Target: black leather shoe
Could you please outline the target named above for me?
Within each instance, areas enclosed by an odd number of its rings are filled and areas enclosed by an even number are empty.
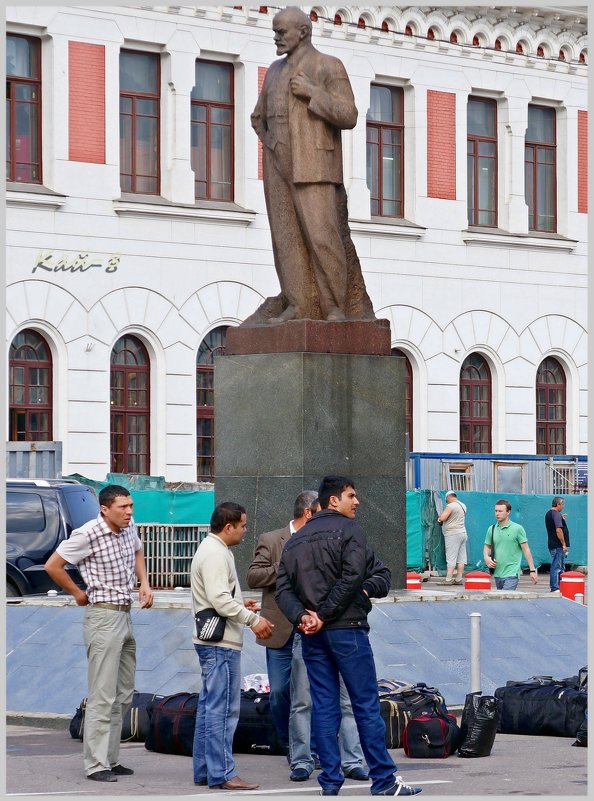
[[[368,773],[360,766],[356,766],[345,772],[345,777],[353,780],[364,781],[368,781],[369,777]]]
[[[117,775],[134,775],[134,770],[123,766],[119,764],[111,767],[111,772]]]
[[[87,778],[91,780],[102,782],[116,782],[117,778],[111,770],[100,770],[88,775]]]
[[[289,777],[290,781],[297,782],[307,781],[310,775],[308,771],[304,768],[294,768],[291,772]]]

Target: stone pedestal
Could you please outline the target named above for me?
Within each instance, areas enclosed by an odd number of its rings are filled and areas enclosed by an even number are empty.
[[[405,588],[406,546],[404,400],[404,360],[397,356],[298,352],[223,355],[215,359],[215,503],[229,500],[240,503],[247,509],[248,531],[242,544],[233,549],[242,588],[247,586],[245,578],[259,533],[285,526],[291,518],[295,498],[304,489],[317,489],[322,476],[332,473],[345,474],[354,480],[361,503],[357,516],[378,556],[392,569],[392,588]]]

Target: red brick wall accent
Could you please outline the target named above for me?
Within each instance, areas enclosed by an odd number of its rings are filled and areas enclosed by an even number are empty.
[[[69,160],[74,161],[105,164],[105,46],[69,41]]]
[[[588,209],[587,182],[588,184],[588,118],[587,111],[578,110],[578,213],[587,213]]]
[[[432,90],[428,90],[427,95],[427,189],[429,197],[456,200],[456,94]]]
[[[258,143],[258,177],[261,181],[263,178],[263,148],[262,143],[260,140]],[[267,72],[267,68],[263,67],[258,67],[258,96],[261,92],[265,76]]]

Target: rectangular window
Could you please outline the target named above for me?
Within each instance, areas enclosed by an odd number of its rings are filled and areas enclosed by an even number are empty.
[[[370,110],[367,115],[367,185],[371,194],[371,212],[373,216],[404,217],[404,131],[403,90],[399,88],[371,85]]]
[[[557,227],[556,212],[556,114],[555,109],[536,105],[528,105],[528,125],[525,141],[525,197],[529,210],[529,229],[541,232],[555,232]]]
[[[6,180],[30,183],[41,183],[41,57],[39,40],[17,35],[7,34],[6,42]]]
[[[120,163],[121,191],[126,192],[148,194],[160,194],[160,188],[160,64],[159,55],[128,51],[120,52]]]
[[[195,198],[200,199],[232,201],[234,196],[233,177],[234,125],[233,64],[205,61],[200,59],[196,61],[195,84],[191,94],[191,163],[195,176]]]
[[[469,226],[497,227],[497,110],[496,101],[488,99],[469,97],[467,109],[467,178],[468,216]]]

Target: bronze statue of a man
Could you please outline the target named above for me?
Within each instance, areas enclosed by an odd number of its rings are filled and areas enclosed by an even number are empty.
[[[311,43],[312,29],[310,18],[296,7],[287,7],[275,15],[272,25],[277,54],[284,57],[272,63],[267,72],[259,99],[251,118],[252,125],[263,144],[264,189],[276,268],[282,295],[267,300],[246,323],[262,322],[277,323],[295,319],[319,319],[333,321],[352,319],[375,319],[371,302],[366,292],[359,261],[349,232],[346,190],[343,184],[341,130],[355,128],[357,112],[348,76],[341,61],[317,50]]]

